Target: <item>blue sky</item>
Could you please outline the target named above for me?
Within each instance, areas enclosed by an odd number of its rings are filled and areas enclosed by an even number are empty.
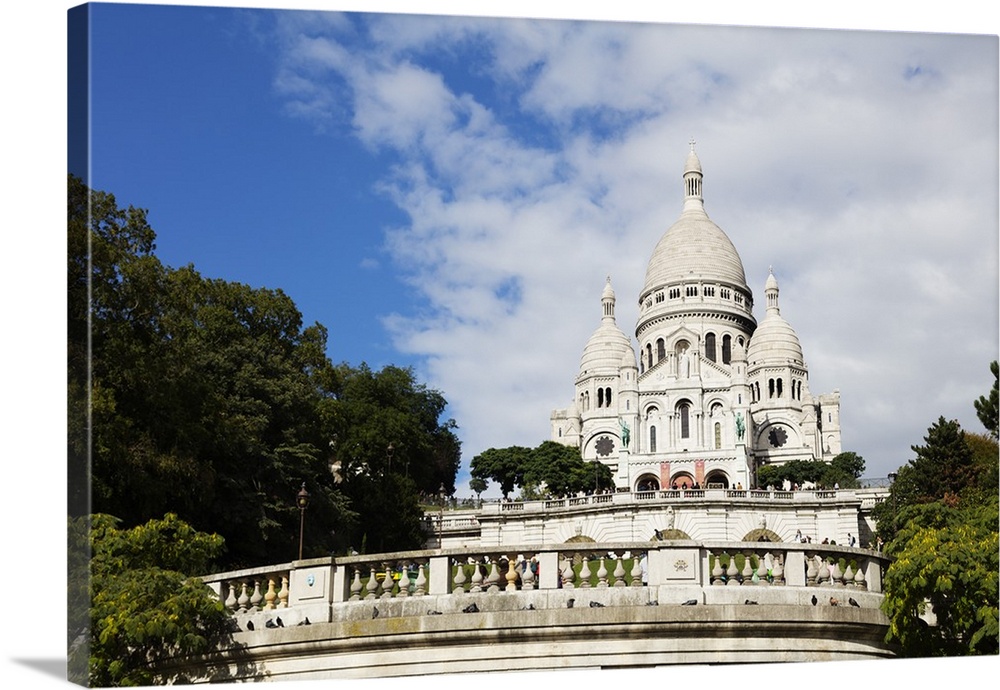
[[[705,170],[706,209],[734,241],[757,295],[771,266],[781,285],[783,314],[800,334],[814,395],[841,390],[844,447],[865,456],[868,476],[882,476],[905,462],[939,414],[979,431],[971,401],[990,387],[988,363],[997,357],[997,37],[584,21],[97,4],[92,9],[91,183],[124,203],[149,208],[161,258],[171,266],[193,263],[205,275],[286,290],[310,322],[328,327],[332,360],[413,366],[424,381],[445,393],[464,444],[463,485],[470,458],[490,446],[535,445],[548,437],[548,412],[569,402],[583,344],[599,322],[600,291],[611,274],[619,299],[619,326],[634,332],[638,292],[652,247],[681,211],[680,172],[693,136]]]
[[[113,36],[133,61],[130,81],[106,96],[121,103],[120,150],[106,137],[101,185],[127,203],[149,208],[165,262],[194,264],[207,275],[286,289],[306,315],[330,327],[333,360],[412,363],[450,399],[469,454],[479,447],[541,440],[550,410],[567,404],[584,342],[594,328],[604,276],[612,274],[619,297],[618,322],[627,334],[634,329],[634,302],[652,246],[680,211],[679,179],[689,137],[696,137],[705,172],[706,209],[739,249],[758,303],[769,264],[781,283],[782,312],[801,337],[813,392],[841,389],[845,445],[865,455],[872,476],[901,465],[940,413],[978,430],[970,400],[989,389],[988,361],[997,358],[997,61],[980,40],[962,40],[929,32],[990,34],[995,52],[996,11],[975,0],[912,4],[903,13],[889,3],[847,0],[822,6],[788,1],[668,3],[622,0],[613,3],[423,0],[415,8],[427,13],[737,26],[799,26],[905,32],[876,35],[834,32],[720,33],[725,38],[615,41],[579,26],[517,23],[504,40],[456,41],[455,31],[427,43],[398,25],[357,35],[325,34],[358,58],[325,70],[301,51],[294,62],[295,27],[251,26],[230,11],[170,10],[202,17],[198,29],[169,21]],[[9,552],[30,565],[32,595],[9,600],[2,674],[22,687],[63,687],[64,646],[52,623],[63,620],[63,598],[38,593],[64,592],[64,338],[66,11],[76,3],[36,2],[8,10],[0,27],[5,70],[4,249],[6,429],[5,520]],[[395,112],[398,129],[375,108],[373,69],[400,76],[404,57],[429,76]],[[397,0],[219,0],[215,5],[413,11],[414,3]],[[452,133],[420,126],[443,102],[466,120],[476,104],[493,119]],[[948,682],[974,662],[897,665],[922,683]],[[661,670],[628,671],[628,682],[661,683]],[[491,196],[477,162],[498,172]],[[846,675],[889,670],[837,664]],[[503,188],[504,177],[520,185],[520,196]],[[274,242],[276,227],[299,240]],[[526,682],[551,682],[551,676],[524,674]],[[712,669],[690,669],[694,683]],[[366,688],[399,684],[365,680]]]

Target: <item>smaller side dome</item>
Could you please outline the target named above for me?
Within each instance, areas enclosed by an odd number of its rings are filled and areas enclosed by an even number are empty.
[[[617,326],[614,313],[615,301],[615,294],[611,286],[611,280],[609,276],[602,294],[602,314],[601,323],[588,340],[581,357],[580,374],[615,373],[630,354],[632,366],[635,366],[635,356],[628,336]]]
[[[786,364],[790,363],[804,365],[803,353],[799,339],[793,328],[780,314],[778,299],[779,290],[777,281],[771,270],[765,285],[766,314],[763,320],[759,323],[750,340],[746,355],[748,363],[752,366],[767,364]]]

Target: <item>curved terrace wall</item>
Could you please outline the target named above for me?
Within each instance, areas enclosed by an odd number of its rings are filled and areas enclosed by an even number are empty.
[[[302,561],[278,566],[204,577],[227,602],[237,628],[231,647],[197,659],[177,660],[193,680],[272,680],[399,676],[490,671],[566,668],[607,668],[688,663],[749,663],[879,658],[893,656],[883,641],[888,622],[880,610],[883,555],[862,549],[799,543],[666,541],[569,544],[473,550],[446,549]],[[538,575],[529,574],[522,564],[534,557]],[[646,583],[638,563],[645,555]]]

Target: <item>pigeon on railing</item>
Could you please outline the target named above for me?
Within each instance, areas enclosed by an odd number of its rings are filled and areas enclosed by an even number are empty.
[[[681,603],[682,606],[692,606],[697,605],[698,602],[697,599],[690,599]]]
[[[811,599],[811,603],[814,607],[815,606],[818,604],[818,600],[816,596],[814,595],[812,595]]]
[[[568,607],[566,608],[573,608],[574,606],[575,600],[574,598],[570,598],[567,602],[566,606]]]
[[[588,605],[592,608],[602,608],[605,606],[604,605],[596,601],[591,601]]]
[[[758,602],[753,600],[747,599],[746,599],[744,603],[746,605],[758,605]]]
[[[377,608],[378,607],[373,607],[372,618],[373,619],[375,619],[379,617],[379,612]]]
[[[860,608],[860,604],[852,597],[848,597],[848,602],[852,607],[856,607]]]
[[[474,613],[479,612],[479,609],[475,602],[473,602],[463,609],[463,613]]]

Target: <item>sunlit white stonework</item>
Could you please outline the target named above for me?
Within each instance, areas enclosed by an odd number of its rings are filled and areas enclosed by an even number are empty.
[[[639,355],[614,318],[616,297],[609,277],[600,299],[600,323],[584,347],[572,404],[551,414],[551,439],[580,448],[585,461],[599,460],[613,468],[618,489],[639,491],[673,487],[753,487],[756,466],[800,460],[830,460],[840,452],[839,392],[814,396],[808,386],[808,370],[796,332],[780,314],[778,283],[772,271],[764,285],[765,313],[759,324],[753,314],[754,299],[739,255],[726,233],[710,219],[704,208],[702,168],[693,144],[683,172],[684,205],[679,218],[661,236],[648,263],[635,332]]]

